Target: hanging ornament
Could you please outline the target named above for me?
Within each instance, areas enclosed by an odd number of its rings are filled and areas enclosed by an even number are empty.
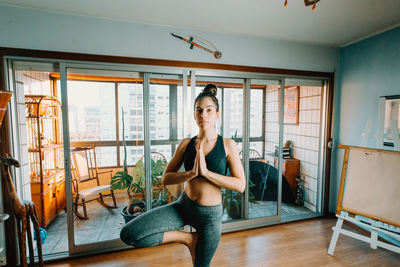
[[[320,1],[321,0],[304,0],[305,6],[308,6],[313,5],[312,10],[315,11],[316,9],[316,3]]]
[[[194,49],[192,48],[195,46],[210,53],[214,55],[214,57],[218,59],[222,57],[222,53],[209,41],[203,38],[199,37],[197,37],[189,36],[189,39],[182,37],[173,33],[171,33],[171,35],[186,42],[190,44],[190,49]],[[201,41],[200,39],[204,40],[205,42]],[[197,38],[196,42],[193,41]],[[204,44],[202,45],[198,44],[200,43]],[[208,43],[206,45],[205,41],[206,42]],[[205,47],[208,46],[209,46],[209,48]],[[214,51],[212,50],[213,48],[214,50]]]

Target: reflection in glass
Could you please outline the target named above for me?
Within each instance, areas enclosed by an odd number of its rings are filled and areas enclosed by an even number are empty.
[[[175,199],[166,187],[161,184],[161,178],[167,164],[176,148],[178,133],[178,122],[181,127],[182,118],[178,116],[182,114],[182,99],[177,100],[182,97],[182,81],[175,79],[150,79],[149,109],[150,131],[151,148],[150,149],[152,190],[153,194],[152,206],[153,208],[167,204],[171,202]],[[165,145],[165,142],[170,143]]]
[[[317,201],[318,189],[317,185],[321,178],[318,172],[320,163],[319,159],[320,155],[321,129],[321,116],[323,112],[323,89],[321,81],[312,81],[303,80],[299,81],[287,81],[285,88],[285,97],[286,107],[291,110],[285,111],[284,116],[283,144],[287,143],[287,148],[288,152],[283,151],[282,167],[282,185],[289,184],[289,189],[293,194],[294,200],[298,199],[299,206],[294,206],[293,202],[284,201],[285,193],[282,194],[282,218],[299,215],[308,214],[317,211]],[[301,188],[298,186],[298,178],[305,182]],[[296,194],[296,190],[301,190],[303,193]]]
[[[115,139],[115,131],[116,127],[115,122],[115,88],[113,83],[103,82],[72,81],[68,81],[69,124],[71,141],[85,140],[86,141],[93,140],[102,141]]]
[[[32,66],[17,69],[18,61],[12,63],[13,73],[9,73],[10,81],[13,85],[16,102],[20,108],[16,109],[18,119],[26,117],[26,123],[19,124],[19,141],[21,154],[18,160],[22,168],[15,168],[15,176],[16,184],[20,184],[19,192],[21,199],[32,201],[35,205],[40,227],[47,231],[46,239],[42,237],[42,252],[45,257],[54,253],[68,251],[67,234],[67,215],[65,211],[66,203],[64,169],[64,153],[62,143],[61,99],[55,87],[56,83],[54,68],[44,71]],[[34,256],[38,257],[38,249],[34,248]]]
[[[400,134],[400,96],[392,96],[390,97],[386,97],[389,98],[385,100],[385,108],[384,131],[384,145],[389,146],[394,146],[394,141],[399,139],[395,137],[397,136],[395,135]],[[396,148],[400,146],[400,144],[396,144]]]
[[[119,139],[122,140],[122,110],[124,110],[125,128],[125,138],[127,141],[132,140],[144,140],[143,117],[143,84],[124,83],[118,84],[118,90],[119,110],[120,114],[119,119],[120,130]]]
[[[248,215],[250,219],[277,215],[278,195],[278,170],[274,165],[274,151],[275,145],[279,145],[279,125],[278,100],[279,86],[275,85],[271,85],[266,82],[262,84],[260,80],[256,84],[252,84],[251,87],[257,87],[257,89],[252,89],[250,104],[251,108],[250,119],[250,136],[249,167],[249,213]],[[264,141],[252,142],[252,138],[261,136]],[[265,98],[267,102],[263,103],[263,93],[266,94]],[[263,125],[265,128],[265,133],[263,133]]]
[[[251,97],[250,104],[251,102],[250,115],[250,138],[253,137],[260,137],[262,136],[263,124],[263,90],[257,89],[251,89]],[[257,150],[261,152],[263,151],[261,150]]]
[[[224,122],[224,136],[229,137],[233,137],[242,138],[242,133],[243,121],[242,123],[243,115],[243,90],[240,88],[224,88],[224,102],[223,100],[224,114],[225,114],[223,118]]]
[[[76,245],[101,242],[119,238],[119,230],[125,221],[121,214],[122,210],[128,203],[127,189],[113,190],[117,208],[105,207],[113,204],[113,199],[110,188],[101,191],[102,195],[89,193],[101,186],[109,186],[113,176],[120,175],[124,172],[123,168],[124,152],[121,140],[123,136],[122,121],[122,107],[124,110],[125,136],[130,145],[134,145],[133,141],[143,138],[143,128],[142,87],[138,78],[132,78],[130,82],[120,83],[121,78],[117,77],[115,72],[106,79],[103,72],[96,76],[96,71],[90,70],[90,76],[86,75],[86,70],[74,70],[75,74],[68,74],[67,88],[68,93],[71,151],[79,147],[95,147],[94,164],[88,164],[90,176],[99,178],[81,183],[87,175],[76,171],[79,164],[83,164],[79,158],[72,164],[73,178],[78,189],[73,189],[73,210],[77,209],[81,215],[86,213],[87,219],[82,219],[74,213],[74,240]],[[128,148],[126,156],[130,163],[135,158],[130,156],[138,153],[132,153]],[[107,204],[106,206],[101,205],[101,199]],[[128,82],[131,78],[124,78]]]
[[[232,138],[236,143],[238,147],[238,151],[242,152],[242,144],[241,140],[242,136],[243,114],[243,84],[237,83],[235,87],[223,88],[223,102],[219,105],[223,107],[222,112],[223,126],[224,138]],[[223,188],[222,190],[223,208],[224,212],[222,221],[226,222],[243,218],[242,217],[242,213],[243,205],[241,204],[243,200],[243,194]]]

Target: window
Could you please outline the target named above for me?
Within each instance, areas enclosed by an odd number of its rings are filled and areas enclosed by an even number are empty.
[[[169,96],[170,90],[170,85],[152,84],[151,82],[150,87],[150,99],[153,99],[155,101],[150,102],[150,134],[152,140],[164,140],[169,139],[170,127],[170,103],[167,97]]]
[[[243,90],[234,88],[235,89],[224,88],[224,102],[223,100],[224,105],[223,107],[225,111],[224,124],[224,135],[228,137],[232,137],[237,136],[235,137],[242,138],[243,114]]]
[[[263,116],[263,90],[257,89],[253,89],[251,90],[250,109],[250,138],[253,137],[260,137],[262,136]]]
[[[115,92],[114,83],[100,82],[70,81],[69,79],[68,84],[69,112],[69,124],[71,141],[85,140],[86,141],[100,141],[115,140],[116,136],[115,109]]]
[[[143,88],[142,84],[134,84],[122,83],[118,86],[120,111],[121,116],[119,117],[120,123],[120,139],[122,139],[122,131],[123,133],[122,124],[122,108],[125,114],[129,114],[133,116],[124,116],[125,122],[125,135],[129,136],[130,140],[140,140],[144,134],[143,127],[142,96],[143,92]]]

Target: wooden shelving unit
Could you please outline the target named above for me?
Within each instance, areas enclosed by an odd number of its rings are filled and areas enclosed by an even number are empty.
[[[65,183],[63,165],[63,146],[61,142],[62,135],[61,130],[61,105],[59,100],[55,97],[43,95],[25,95],[26,118],[28,133],[28,144],[31,184],[32,199],[35,204],[39,219],[40,226],[45,228],[65,206]]]

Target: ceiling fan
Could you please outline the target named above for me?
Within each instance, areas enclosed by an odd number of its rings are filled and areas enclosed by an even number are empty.
[[[304,0],[305,7],[306,6],[308,6],[313,5],[312,10],[315,11],[316,9],[316,3],[320,1],[321,0]],[[288,0],[285,0],[284,6],[286,7],[288,4]]]

